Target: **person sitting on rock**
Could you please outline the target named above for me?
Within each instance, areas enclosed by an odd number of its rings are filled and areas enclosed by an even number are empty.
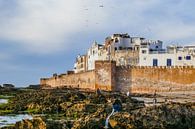
[[[98,88],[96,92],[98,96],[101,96],[102,94],[100,89]]]
[[[156,89],[155,92],[153,96],[154,96],[153,99],[153,104],[156,104],[157,103],[157,99],[156,96],[157,98]]]
[[[117,98],[113,104],[113,108],[115,112],[118,112],[122,110],[122,104],[120,100],[118,99]]]
[[[153,98],[153,104],[156,104],[157,102],[157,98],[155,98],[157,97]]]

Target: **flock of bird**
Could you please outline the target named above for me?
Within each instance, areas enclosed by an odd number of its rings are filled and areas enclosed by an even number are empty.
[[[99,4],[98,8],[99,7],[100,8],[104,8],[104,5],[103,4]],[[87,19],[85,20],[86,24],[85,26],[88,27],[88,24],[89,20]],[[85,11],[90,11],[88,7],[87,9],[85,5],[84,8]],[[97,21],[95,24],[99,24]]]
[[[105,8],[104,3],[103,2],[99,2],[99,5],[98,3],[96,7],[101,8]],[[85,27],[88,27],[89,25],[90,20],[88,18],[90,17],[87,17],[85,21]],[[83,7],[85,11],[90,12],[91,12],[90,8],[88,6],[84,5]],[[152,29],[150,27],[146,27],[145,30],[146,31],[150,33],[152,32]],[[127,14],[129,13],[125,12],[123,13],[124,17],[127,17],[129,15]],[[97,20],[94,24],[98,25],[100,21],[98,23]],[[116,6],[111,6],[111,8],[115,8],[113,10],[117,9],[114,7]],[[94,13],[94,15],[95,15],[95,14]]]

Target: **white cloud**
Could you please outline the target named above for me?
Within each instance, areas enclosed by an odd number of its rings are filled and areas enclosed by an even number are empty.
[[[17,0],[16,6],[12,13],[15,14],[10,16],[0,15],[0,18],[3,19],[0,23],[0,38],[12,40],[22,46],[26,49],[32,52],[41,53],[51,53],[60,50],[70,49],[71,39],[74,34],[75,36],[77,32],[91,32],[91,35],[95,35],[100,32],[128,32],[131,34],[138,32],[138,34],[148,33],[156,38],[171,39],[169,40],[181,39],[191,37],[195,30],[194,24],[190,25],[182,22],[180,16],[176,13],[182,13],[178,7],[182,7],[181,5],[182,1],[177,4],[170,4],[169,1],[153,0],[127,0],[123,1],[117,0],[105,0],[107,1],[99,0],[94,0],[93,2],[90,0],[73,0],[69,1],[61,0]],[[152,31],[151,32],[145,31],[149,26]],[[147,13],[147,11],[153,12],[153,14]],[[98,7],[103,4],[104,7]],[[161,5],[165,5],[162,7],[161,9]],[[74,40],[77,40],[76,36]],[[164,6],[168,8],[163,8]],[[164,20],[162,16],[165,18]]]
[[[68,1],[61,0],[55,1],[57,0],[32,0],[34,1],[26,0],[18,0],[18,7],[16,8],[18,13],[13,17],[3,17],[8,20],[4,20],[5,22],[0,25],[1,28],[0,33],[0,37],[1,37],[16,41],[23,45],[30,50],[37,51],[45,53],[53,51],[60,49],[63,45],[67,46],[70,44],[68,41],[69,36],[74,33],[83,29],[85,29],[86,22],[87,22],[88,18],[95,18],[88,20],[92,23],[102,17],[102,18],[106,20],[104,13],[100,10],[93,10],[93,5],[89,4],[89,0],[86,2],[79,0],[75,0],[67,2]],[[92,15],[96,14],[96,16]],[[85,6],[86,3],[86,8]],[[94,29],[96,28],[91,28]]]

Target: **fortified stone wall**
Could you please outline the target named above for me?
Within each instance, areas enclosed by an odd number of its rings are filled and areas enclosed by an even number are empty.
[[[115,90],[115,76],[116,66],[116,62],[114,61],[96,61],[95,64],[95,85],[96,89],[98,88],[104,90],[111,91]]]
[[[89,89],[94,90],[95,88],[95,76],[94,71],[90,71],[86,72],[73,74],[66,74],[62,75],[54,76],[50,78],[42,78],[41,81],[41,85],[44,87],[52,87],[50,88],[62,87],[67,86],[65,87],[80,88]]]
[[[78,73],[57,75],[50,78],[43,78],[40,80],[40,84],[44,87],[42,88],[48,88],[65,87],[65,86],[68,87],[77,88],[94,90],[99,88],[100,89],[109,91],[114,90],[115,82],[115,76],[116,64],[115,62],[107,61],[96,61],[95,64],[95,70],[81,73]]]
[[[117,67],[116,82],[116,87],[118,90],[126,92],[129,91],[133,93],[145,93],[164,92],[174,92],[191,91],[195,91],[195,69],[192,67]]]
[[[124,66],[117,66],[116,69],[116,75],[114,76],[116,76],[115,80],[116,78],[116,82],[115,86],[117,91],[120,91],[125,92],[130,91],[130,88],[132,84],[132,70],[131,68],[133,67],[128,66],[130,67]]]
[[[143,67],[121,66],[116,66],[116,61],[95,61],[95,70],[81,73],[71,74],[64,74],[56,76],[49,78],[41,79],[41,86],[49,86],[53,88],[66,86],[76,88],[81,88],[93,90],[100,88],[100,89],[110,91],[118,91],[125,92],[129,91],[132,93],[149,93],[153,94],[155,92],[163,93],[172,92],[178,92],[195,91],[195,68],[191,67]]]

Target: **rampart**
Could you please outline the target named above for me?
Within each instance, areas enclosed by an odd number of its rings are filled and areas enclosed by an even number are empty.
[[[95,70],[79,73],[72,73],[68,74],[54,75],[53,77],[49,78],[41,78],[40,83],[43,88],[49,88],[66,87],[77,88],[94,90],[99,88],[103,90],[111,91],[114,90],[115,82],[115,75],[114,77],[115,71],[116,63],[111,61],[96,61],[95,64]]]
[[[97,88],[109,91],[115,91],[115,82],[116,66],[116,62],[114,61],[96,61],[95,64],[95,86],[96,90]]]
[[[120,91],[128,91],[128,90],[133,93],[144,93],[165,92],[180,92],[191,91],[195,91],[195,68],[191,67],[187,66],[189,67],[117,67],[116,78],[116,89]]]
[[[73,74],[63,74],[54,76],[50,78],[42,78],[40,83],[43,88],[48,88],[48,87],[50,88],[63,87],[67,86],[65,87],[78,88],[83,88],[90,89],[94,90],[95,88],[95,76],[94,71],[90,71],[86,72]]]
[[[116,66],[116,61],[95,61],[95,70],[81,73],[71,74],[65,74],[54,76],[50,78],[43,78],[40,82],[42,86],[49,86],[53,88],[58,87],[68,86],[69,87],[87,89],[94,90],[98,88],[109,91],[118,91],[125,92],[129,91],[132,93],[145,93],[164,92],[176,92],[195,91],[195,68],[190,66],[186,67],[141,67],[135,66],[137,67],[127,66]]]

